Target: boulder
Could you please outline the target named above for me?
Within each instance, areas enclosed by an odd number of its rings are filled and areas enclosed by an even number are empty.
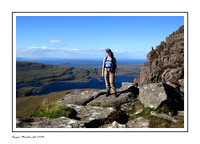
[[[165,119],[171,121],[175,123],[179,122],[178,121],[172,117],[166,114],[160,114],[154,111],[151,111],[151,115],[154,116]]]
[[[31,118],[31,122],[30,120],[26,120],[18,118],[17,119],[18,122],[17,127],[30,128],[84,128],[86,123],[85,121],[80,121],[72,119],[66,118],[67,117],[62,117],[54,119],[50,118],[44,118],[46,117],[42,118],[37,117],[35,118]]]
[[[156,109],[163,101],[167,100],[167,96],[165,92],[165,90],[162,83],[153,83],[155,84],[151,84],[140,86],[139,91],[139,100],[140,100],[142,104],[144,104],[145,107],[148,107]]]
[[[119,90],[120,91],[127,90],[135,85],[135,83],[131,82],[124,82],[123,81],[122,86]]]
[[[107,118],[107,116],[111,114],[114,110],[114,108],[110,107],[109,108],[105,108],[93,106],[85,106],[70,104],[68,104],[68,106],[76,111],[77,113],[76,117],[79,118],[80,118],[81,121],[92,122],[90,121],[97,120],[101,120]]]
[[[135,102],[136,101],[136,97],[139,92],[139,91],[134,85],[134,83],[122,83],[122,87],[119,89],[117,89],[117,97],[116,97],[112,94],[109,96],[104,95],[106,94],[99,95],[101,96],[95,97],[97,98],[88,103],[88,105],[95,105],[95,103],[99,103],[103,105],[114,106],[119,106],[119,107],[124,104],[126,104],[131,102],[131,104]]]
[[[140,109],[133,114],[135,115],[139,114],[143,112],[143,109]]]
[[[181,79],[178,81],[180,86],[180,90],[183,94],[184,92],[184,79]]]
[[[126,128],[126,125],[122,124],[120,124],[116,121],[115,120],[112,124],[107,127],[108,128]]]
[[[89,102],[91,101],[97,97],[99,96],[97,95],[104,94],[107,92],[104,90],[99,90],[93,89],[91,90],[77,90],[66,95],[61,99],[57,102],[59,103],[70,104],[81,105],[85,105]]]
[[[179,80],[183,78],[184,74],[184,72],[183,68],[169,69],[170,68],[166,69],[162,75],[162,77],[164,80],[165,81],[173,84],[175,84],[171,86],[175,87],[173,86],[175,85],[178,85],[179,84]]]
[[[174,113],[178,111],[179,110],[183,110],[184,108],[184,96],[178,89],[171,87],[171,86],[164,83],[153,83],[155,84],[151,84],[140,86],[139,92],[140,90],[139,96],[140,97],[138,97],[142,104],[144,104],[145,107],[149,107],[155,109],[156,109],[163,103],[169,104],[172,109],[173,109]]]
[[[125,103],[128,103],[134,100],[135,100],[135,99],[132,94],[131,92],[118,92],[117,94],[117,98],[113,95],[111,95],[107,97],[106,96],[105,94],[98,97],[92,101],[87,104],[90,105],[95,105],[96,103],[100,103],[102,105],[115,106],[119,106]]]
[[[127,112],[131,111],[134,107],[137,102],[137,99],[136,99],[134,100],[133,100],[127,103],[122,104],[119,106],[120,110]]]
[[[134,119],[130,121],[126,124],[128,128],[148,128],[149,124],[149,120],[146,119],[142,117],[141,117]]]

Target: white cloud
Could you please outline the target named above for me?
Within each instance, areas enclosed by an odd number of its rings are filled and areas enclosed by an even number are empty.
[[[49,48],[46,46],[36,47],[32,46],[32,47],[25,48],[25,49],[30,50],[51,50],[55,48]]]
[[[120,53],[118,54],[124,53],[124,51],[116,50],[112,51],[115,53]]]
[[[32,46],[30,47],[17,49],[17,57],[24,57],[44,58],[75,58],[79,59],[81,58],[85,59],[90,58],[100,59],[106,57],[105,48],[84,49],[74,48],[66,48],[68,47],[62,48],[50,48],[46,46]],[[139,51],[135,52],[128,52],[120,50],[115,49],[111,50],[113,51],[116,58],[120,58],[124,59],[125,58],[132,59],[137,59],[146,58],[146,55],[147,53]]]
[[[67,49],[70,51],[79,51],[81,49],[74,48],[72,49]]]
[[[95,48],[92,50],[101,51],[105,51],[106,48]]]
[[[105,53],[105,50],[109,48],[94,48],[96,49],[92,49],[92,50],[101,52]],[[110,50],[114,53],[120,53],[118,54],[123,53],[125,52],[120,50],[115,49],[111,50],[113,49]]]
[[[50,40],[49,43],[61,43],[61,40]]]

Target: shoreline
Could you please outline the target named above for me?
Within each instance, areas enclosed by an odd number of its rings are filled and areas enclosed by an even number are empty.
[[[66,90],[81,89],[103,89],[105,88],[105,84],[104,79],[98,80],[100,79],[92,78],[90,81],[86,82],[59,82],[46,84],[40,85],[39,84],[33,85],[28,85],[20,86],[16,87],[17,91],[17,98],[22,97],[27,97],[32,96],[49,94],[49,93],[62,91]],[[116,77],[116,88],[120,88],[122,82],[133,82],[136,77],[137,76],[120,76]],[[21,88],[18,88],[19,87]]]

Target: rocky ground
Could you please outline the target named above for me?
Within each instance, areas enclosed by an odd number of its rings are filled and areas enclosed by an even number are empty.
[[[129,112],[134,109],[135,104],[139,101],[143,103],[145,107],[149,107],[153,109],[149,114],[153,116],[168,120],[173,123],[177,123],[177,120],[168,114],[161,114],[154,111],[160,105],[165,101],[173,101],[167,94],[163,84],[160,83],[141,87],[138,89],[134,83],[123,83],[121,88],[117,91],[117,98],[113,94],[107,97],[106,96],[106,90],[94,90],[96,89],[88,90],[77,90],[71,93],[67,94],[61,99],[56,103],[62,103],[67,105],[76,111],[76,115],[72,118],[64,117],[57,118],[55,119],[42,117],[21,118],[17,118],[17,127],[24,128],[148,128],[150,121],[144,117],[138,116],[145,110],[141,109],[131,113]],[[145,98],[146,92],[150,93],[150,96]],[[138,115],[137,117],[132,117],[130,120],[130,116]],[[180,98],[179,100],[182,102],[183,99]],[[178,93],[177,95],[181,97]]]

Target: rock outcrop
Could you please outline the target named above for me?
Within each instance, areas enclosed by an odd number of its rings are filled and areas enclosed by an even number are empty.
[[[147,62],[143,64],[140,75],[134,81],[139,87],[139,99],[144,106],[156,109],[165,102],[171,107],[176,115],[180,111],[184,111],[184,26],[181,26],[178,30],[166,38],[166,42],[162,41],[160,45],[150,51],[147,56]]]
[[[81,121],[73,119],[70,119],[65,117],[55,118],[57,119],[48,118],[42,117],[44,118],[38,117],[34,118],[30,118],[26,119],[22,118],[17,118],[17,127],[22,128],[84,128],[86,123],[85,121]]]
[[[124,111],[130,108],[133,108],[133,106],[137,100],[138,89],[135,87],[134,83],[123,83],[121,88],[117,90],[117,98],[112,95],[106,97],[106,93],[105,90],[97,90],[93,89],[89,90],[77,90],[67,94],[61,99],[56,103],[62,103],[67,105],[71,108],[76,111],[76,115],[72,118],[68,118],[64,117],[54,119],[46,118],[31,118],[25,119],[21,118],[17,118],[17,127],[32,128],[89,128],[97,128],[102,126],[108,123],[113,123],[110,127],[128,127],[125,125],[128,121],[128,115]]]
[[[146,119],[142,117],[140,117],[135,119],[131,121],[130,120],[127,124],[127,127],[131,128],[135,127],[133,128],[148,128],[149,124],[149,120]]]
[[[112,95],[106,97],[104,90],[77,90],[67,94],[61,99],[57,103],[67,104],[66,105],[71,108],[75,111],[74,116],[68,117],[62,117],[54,119],[52,118],[41,117],[21,118],[17,118],[17,127],[20,128],[148,128],[150,124],[150,121],[140,115],[144,112],[143,108],[131,114],[127,114],[134,109],[136,102],[141,101],[145,107],[151,107],[152,109],[151,114],[149,111],[149,115],[165,119],[170,120],[175,124],[177,120],[166,114],[160,114],[155,112],[156,109],[165,102],[171,105],[180,105],[179,103],[183,102],[182,99],[176,91],[173,92],[174,88],[167,85],[161,83],[141,86],[139,92],[134,83],[123,83],[121,88],[118,91],[118,96],[117,98]],[[83,97],[79,99],[78,96]],[[132,116],[131,120],[128,119]]]
[[[178,30],[166,38],[166,42],[162,41],[155,49],[151,48],[153,49],[148,53],[147,58],[147,62],[143,64],[140,75],[136,80],[135,78],[135,83],[138,83],[138,85],[142,85],[147,84],[156,83],[168,81],[173,84],[178,86],[179,84],[177,80],[185,78],[184,77],[184,26],[181,26]],[[163,74],[165,70],[167,70],[166,75],[161,75]],[[171,78],[174,77],[175,79]]]
[[[157,109],[162,103],[167,103],[172,108],[173,108],[174,113],[176,113],[179,111],[184,109],[184,97],[183,93],[176,89],[172,87],[171,86],[164,83],[152,83],[154,84],[149,84],[141,86],[139,88],[140,93],[138,97],[142,104],[144,104],[145,107],[149,107],[153,109]]]
[[[170,116],[165,114],[159,114],[154,111],[151,111],[151,115],[161,118],[163,118],[171,121],[175,123],[177,123],[177,120]]]
[[[164,88],[162,84],[163,83],[157,83],[153,84],[150,84],[141,86],[139,89],[140,91],[139,98],[141,102],[142,103],[143,103],[145,107],[148,107],[156,109],[163,101],[167,100],[167,96]]]

